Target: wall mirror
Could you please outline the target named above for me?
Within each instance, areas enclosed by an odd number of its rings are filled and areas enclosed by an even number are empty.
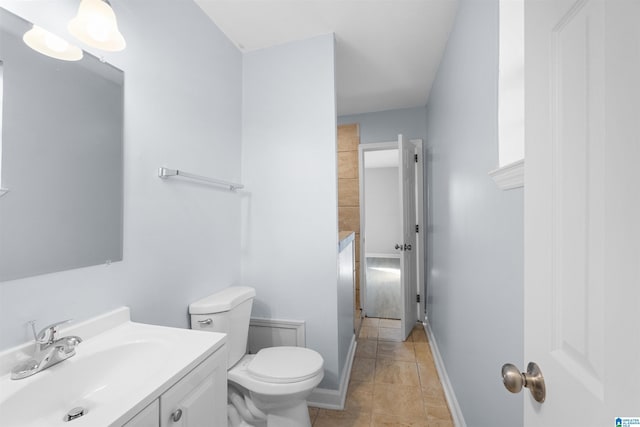
[[[43,55],[28,47],[22,40],[23,34],[32,28],[32,24],[0,7],[0,44],[1,92],[0,187],[9,191],[0,196],[0,282],[122,260],[123,206],[123,72],[85,52],[79,61],[63,61]]]

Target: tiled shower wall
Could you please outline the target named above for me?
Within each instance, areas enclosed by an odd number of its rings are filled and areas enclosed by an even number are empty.
[[[356,310],[360,310],[360,222],[359,189],[358,148],[360,141],[358,124],[338,125],[338,198],[339,220],[339,231],[351,231],[356,233],[355,242],[356,293],[355,298]]]

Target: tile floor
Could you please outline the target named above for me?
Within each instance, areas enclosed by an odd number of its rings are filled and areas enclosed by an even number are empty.
[[[309,409],[313,427],[453,427],[453,423],[438,376],[424,330],[420,325],[416,326],[407,341],[402,342],[400,336],[400,320],[365,318],[362,323],[344,411],[340,411],[314,408]]]

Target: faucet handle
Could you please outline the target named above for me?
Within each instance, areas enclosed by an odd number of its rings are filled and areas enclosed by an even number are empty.
[[[74,319],[67,319],[67,320],[56,322],[43,328],[39,333],[35,334],[35,321],[30,321],[34,335],[35,341],[40,344],[52,344],[55,340],[55,335],[57,331],[57,326],[71,322]]]

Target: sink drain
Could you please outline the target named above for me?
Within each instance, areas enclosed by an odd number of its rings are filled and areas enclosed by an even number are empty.
[[[87,411],[82,407],[76,407],[67,412],[67,414],[62,419],[66,422],[71,421],[81,417],[87,413],[89,411]]]

